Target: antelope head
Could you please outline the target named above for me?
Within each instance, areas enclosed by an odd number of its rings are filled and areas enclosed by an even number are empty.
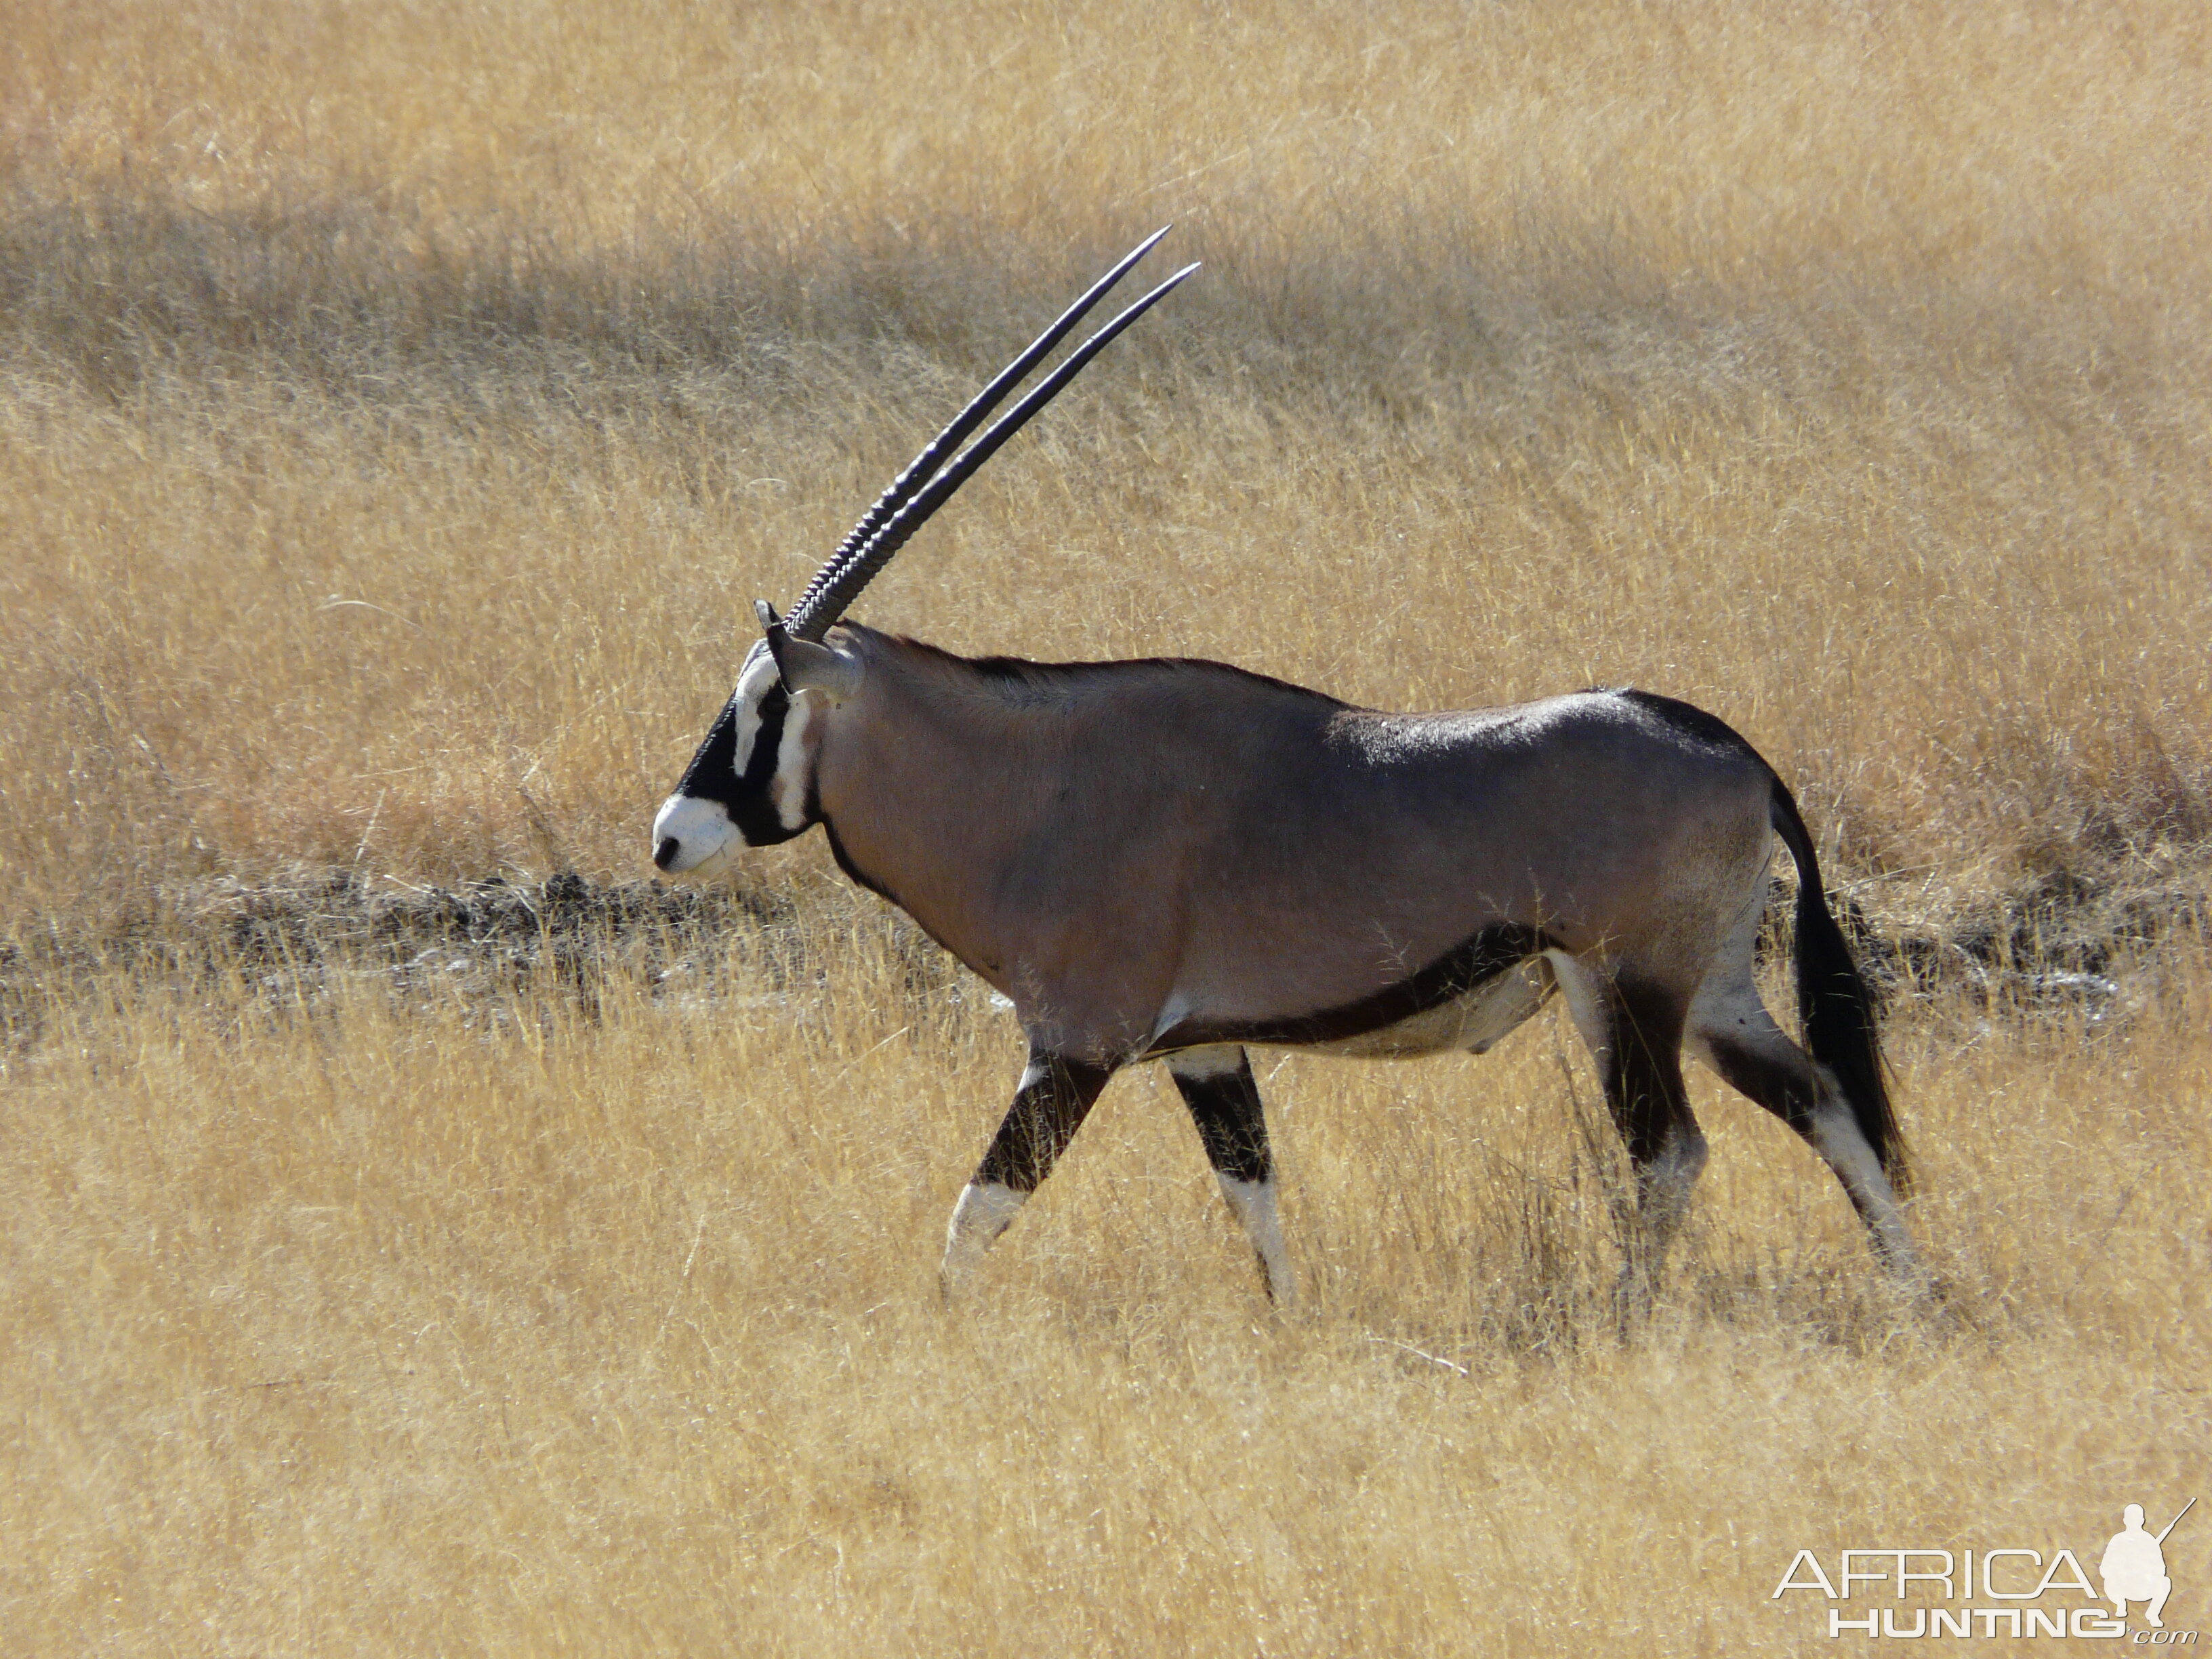
[[[735,689],[653,825],[653,862],[665,874],[708,874],[725,865],[740,846],[769,846],[798,836],[818,818],[813,767],[830,711],[857,695],[865,672],[860,656],[828,634],[875,574],[989,457],[1071,381],[1097,353],[1199,267],[1189,264],[1129,307],[1072,353],[967,447],[961,447],[1002,400],[1166,233],[1163,228],[1125,257],[991,382],[898,476],[821,567],[785,617],[764,601],[755,602],[763,632],[744,661]]]

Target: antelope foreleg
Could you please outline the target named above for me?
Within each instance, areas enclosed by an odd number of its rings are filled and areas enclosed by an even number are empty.
[[[1111,1074],[1108,1068],[1033,1051],[1013,1102],[975,1172],[960,1196],[951,1219],[940,1274],[948,1294],[965,1280],[990,1244],[1005,1231],[1063,1152]]]
[[[1219,1045],[1186,1050],[1169,1056],[1166,1064],[1191,1114],[1226,1202],[1243,1228],[1260,1262],[1268,1295],[1279,1306],[1287,1307],[1293,1299],[1293,1285],[1277,1211],[1275,1176],[1261,1101],[1245,1050],[1239,1045]]]

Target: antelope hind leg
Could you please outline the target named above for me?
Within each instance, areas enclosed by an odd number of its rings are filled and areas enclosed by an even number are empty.
[[[1623,1269],[1623,1286],[1656,1276],[1668,1246],[1687,1211],[1692,1188],[1708,1158],[1708,1146],[1692,1111],[1680,1058],[1687,1000],[1651,979],[1604,969],[1553,951],[1549,957],[1577,1029],[1600,1071],[1608,1109],[1627,1150],[1635,1182],[1635,1211],[1626,1231],[1631,1251]]]
[[[1900,1283],[1917,1286],[1927,1274],[1905,1226],[1898,1198],[1832,1075],[1784,1032],[1763,1004],[1746,968],[1709,982],[1692,1006],[1689,1040],[1693,1051],[1726,1083],[1779,1118],[1804,1139],[1828,1164],[1861,1217],[1878,1255]]]

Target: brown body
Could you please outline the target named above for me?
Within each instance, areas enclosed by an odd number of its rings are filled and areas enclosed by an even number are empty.
[[[1737,907],[1763,900],[1770,778],[1758,762],[1681,731],[1623,697],[1595,692],[1497,710],[1424,715],[1382,714],[1216,664],[1173,660],[1056,666],[975,665],[915,643],[854,628],[832,637],[866,666],[859,695],[822,720],[816,799],[849,871],[893,900],[1016,1005],[1034,1041],[1066,1057],[1110,1066],[1176,1044],[1176,1034],[1221,1036],[1354,1006],[1407,980],[1485,930],[1517,926],[1567,953],[1668,969],[1709,959]]]
[[[1509,708],[1425,715],[1382,714],[1218,664],[1168,660],[1059,665],[968,659],[839,621],[877,569],[1103,347],[1197,268],[1187,266],[1075,349],[980,436],[976,428],[1164,231],[1128,254],[993,380],[895,480],[781,618],[760,603],[765,636],[653,827],[654,863],[671,875],[716,868],[744,844],[773,844],[823,823],[846,870],[895,902],[1014,1004],[1030,1039],[1030,1062],[1003,1123],[955,1210],[945,1259],[947,1282],[966,1272],[1045,1176],[1115,1068],[1164,1059],[1278,1298],[1291,1292],[1262,1109],[1243,1046],[1261,1042],[1382,1054],[1487,1048],[1559,990],[1595,1060],[1633,1165],[1654,1262],[1705,1157],[1679,1066],[1685,1048],[1803,1134],[1832,1167],[1891,1262],[1913,1270],[1893,1184],[1904,1170],[1865,988],[1821,893],[1813,844],[1787,789],[1740,736],[1690,706],[1633,691],[1584,693]],[[1765,905],[1770,831],[1779,834],[1798,866],[1798,992],[1809,1055],[1777,1027],[1752,985],[1753,951]]]
[[[1832,1165],[1892,1263],[1915,1271],[1893,1182],[1903,1170],[1863,987],[1821,895],[1809,836],[1773,771],[1729,727],[1686,705],[1633,691],[1590,691],[1506,708],[1431,714],[1383,714],[1215,663],[1171,659],[1065,665],[969,659],[851,624],[817,644],[771,634],[655,831],[664,869],[708,868],[742,840],[781,840],[821,822],[845,870],[896,903],[1015,1005],[1031,1051],[1014,1103],[954,1214],[947,1274],[964,1272],[1042,1181],[1116,1068],[1151,1058],[1167,1061],[1277,1296],[1290,1292],[1262,1112],[1243,1046],[1261,1042],[1379,1055],[1486,1049],[1563,990],[1631,1154],[1655,1261],[1705,1157],[1679,1066],[1685,1048],[1799,1131]],[[1751,981],[1774,831],[1798,861],[1800,985],[1810,1055],[1774,1024]]]

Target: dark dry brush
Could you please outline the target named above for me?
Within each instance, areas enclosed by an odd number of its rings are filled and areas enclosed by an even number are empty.
[[[227,881],[196,884],[94,931],[53,924],[25,927],[0,948],[0,1023],[16,1042],[34,1041],[42,1008],[123,983],[185,989],[235,976],[259,1003],[307,1009],[324,1000],[340,979],[374,978],[398,1000],[512,994],[534,983],[555,988],[588,1009],[612,974],[659,984],[738,931],[769,942],[781,938],[790,907],[731,888],[674,889],[648,882],[599,885],[568,873],[527,884],[497,876],[453,888],[419,886],[340,871],[254,886]]]
[[[618,981],[649,998],[740,996],[787,1003],[819,989],[857,945],[887,956],[895,992],[908,1000],[958,1002],[976,993],[955,964],[903,916],[863,896],[829,894],[807,905],[787,890],[728,885],[674,886],[653,881],[599,884],[569,872],[533,882],[496,875],[452,887],[419,886],[343,870],[257,885],[212,881],[168,892],[159,903],[93,929],[52,920],[22,927],[0,945],[0,1031],[18,1049],[36,1042],[43,1011],[56,1004],[114,995],[117,988],[189,992],[220,982],[236,983],[252,1005],[310,1013],[339,991],[373,983],[398,1004],[465,1000],[510,1018],[526,994],[552,994],[556,1002],[592,1015],[605,988]]]
[[[681,991],[714,996],[717,983],[780,996],[823,984],[860,934],[887,950],[906,995],[921,1000],[977,994],[974,981],[901,912],[842,887],[599,882],[570,872],[535,881],[499,875],[453,886],[420,885],[342,869],[256,884],[219,879],[165,890],[136,911],[88,926],[77,916],[33,919],[0,945],[0,1027],[15,1044],[33,1040],[42,1006],[77,999],[115,981],[184,988],[234,975],[270,1006],[313,1006],[339,979],[372,979],[400,1001],[549,988],[587,1011],[616,978],[659,996]],[[1985,1011],[2075,1012],[2098,1022],[2128,1010],[2127,981],[2169,951],[2201,956],[2208,937],[2208,893],[2200,872],[2174,870],[2162,884],[2078,879],[2042,882],[1959,915],[1910,921],[1872,915],[1846,890],[1831,896],[1869,981],[1887,1000],[1964,998]],[[1776,880],[1760,943],[1762,962],[1788,961],[1791,887]]]

